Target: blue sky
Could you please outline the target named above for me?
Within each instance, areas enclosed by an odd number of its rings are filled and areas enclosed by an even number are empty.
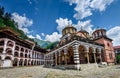
[[[73,24],[79,31],[82,25],[84,29],[90,32],[93,32],[95,29],[100,28],[105,28],[107,31],[107,35],[114,40],[113,43],[115,45],[119,45],[120,43],[119,41],[120,37],[119,30],[120,32],[120,0],[0,0],[0,5],[5,7],[5,11],[9,12],[12,14],[12,18],[18,22],[19,28],[19,29],[24,30],[25,33],[31,38],[36,38],[53,42],[57,40],[61,37],[61,33],[60,31],[69,23]]]

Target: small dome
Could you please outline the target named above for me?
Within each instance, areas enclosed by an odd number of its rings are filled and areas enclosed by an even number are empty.
[[[69,33],[72,34],[72,33],[76,33],[77,29],[71,25],[66,26],[62,31],[62,34],[65,35]]]
[[[81,29],[81,30],[77,32],[77,35],[87,38],[88,38],[89,34],[86,30]]]
[[[93,32],[94,33],[100,31],[102,31],[106,32],[106,30],[104,29],[98,29]]]
[[[78,32],[90,34],[85,30],[82,30],[78,31]]]
[[[106,30],[104,29],[99,29],[95,30],[92,34],[94,39],[95,38],[102,37],[102,36],[106,36]]]

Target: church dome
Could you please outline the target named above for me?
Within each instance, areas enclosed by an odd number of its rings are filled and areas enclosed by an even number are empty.
[[[106,30],[104,29],[99,29],[95,30],[92,34],[93,38],[97,38],[101,37],[106,36]]]
[[[86,30],[81,29],[81,30],[76,33],[78,34],[76,35],[81,36],[85,38],[88,38],[89,34]]]
[[[77,31],[85,34],[89,34],[87,31],[82,29],[83,30]]]
[[[77,29],[71,25],[66,26],[62,31],[62,34],[63,36],[69,33],[69,34],[76,33]]]

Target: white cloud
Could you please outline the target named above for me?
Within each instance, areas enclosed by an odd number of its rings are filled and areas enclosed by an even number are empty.
[[[92,27],[94,26],[91,24],[91,20],[86,20],[88,21],[78,21],[78,23],[73,25],[76,27],[79,32],[80,29],[81,31],[81,26],[83,30],[85,30],[90,33],[94,32],[93,31]]]
[[[62,35],[57,33],[58,32],[54,32],[50,35],[46,35],[45,40],[48,41],[52,42],[59,41]]]
[[[54,32],[50,35],[47,34],[45,38],[46,41],[55,42],[55,41],[59,41],[62,36],[61,34],[62,29],[65,28],[68,24],[72,24],[72,21],[71,20],[69,20],[67,18],[64,19],[64,18],[59,18],[59,19],[56,19],[56,22],[58,24],[57,29],[59,31],[59,33],[56,32]],[[44,35],[43,33],[41,33],[43,37]],[[60,33],[60,34],[59,33]]]
[[[36,37],[37,39],[42,40],[40,35],[37,34]]]
[[[33,39],[36,38],[32,35],[27,35],[28,37]]]
[[[60,18],[56,20],[57,25],[58,23],[57,30],[58,30],[60,34],[59,34],[56,32],[54,32],[50,35],[46,35],[45,40],[47,41],[56,42],[54,41],[59,41],[62,35],[61,34],[62,29],[66,26],[69,24],[67,23],[72,24],[72,21],[67,19],[68,18],[62,19],[64,18]],[[92,29],[93,25],[91,24],[91,20],[86,20],[88,21],[78,21],[78,23],[77,24],[73,24],[73,26],[77,28],[78,31],[81,30],[81,25],[83,29],[89,32],[92,32],[94,30]]]
[[[109,5],[115,0],[92,0],[90,7],[94,9],[96,9],[100,11],[104,11],[108,5]]]
[[[120,26],[116,26],[107,31],[108,38],[109,36],[112,40],[113,38],[113,45],[116,46],[116,45],[120,45],[120,32],[119,34],[120,30]]]
[[[42,40],[41,36],[38,34],[36,34],[36,36],[31,35],[27,35],[28,37],[33,39],[36,38],[40,40]]]
[[[30,0],[28,0],[29,4],[32,4],[32,1]]]
[[[69,5],[76,4],[76,7],[74,9],[76,12],[73,17],[77,19],[82,19],[92,15],[92,11],[96,10],[103,11],[105,10],[107,6],[111,4],[114,0],[65,0],[71,4]]]
[[[66,27],[68,24],[72,24],[72,21],[67,19],[68,18],[62,19],[64,18],[60,18],[56,20],[57,25],[58,23],[57,29],[59,32],[60,34],[62,30],[62,29]]]
[[[74,26],[76,28],[77,28],[78,31],[82,29],[80,28],[83,27],[81,28],[89,32],[90,33],[94,32],[93,31],[92,27],[94,26],[91,24],[91,20],[86,20],[88,21],[78,21],[78,23],[76,24],[71,25]],[[67,19],[68,18],[62,19],[64,18],[60,18],[56,20],[57,25],[58,23],[57,29],[61,35],[62,28],[63,29],[68,25],[69,24],[67,23],[72,24],[72,21]]]
[[[43,36],[45,36],[45,34],[43,33],[40,34]]]
[[[22,30],[26,33],[29,34],[27,33],[31,33],[30,32],[27,27],[31,26],[33,24],[33,20],[27,18],[25,14],[22,16],[21,17],[18,13],[14,12],[16,13],[12,13],[12,19],[14,19],[14,21],[18,24],[18,28]]]

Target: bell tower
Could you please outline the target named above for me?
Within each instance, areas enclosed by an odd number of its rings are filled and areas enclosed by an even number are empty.
[[[92,33],[93,39],[93,41],[98,42],[96,43],[104,44],[104,50],[102,51],[103,53],[103,59],[102,57],[103,60],[101,61],[107,62],[109,64],[114,64],[115,60],[115,56],[113,47],[112,43],[112,39],[108,38],[106,34],[106,30],[104,29],[98,29]]]

